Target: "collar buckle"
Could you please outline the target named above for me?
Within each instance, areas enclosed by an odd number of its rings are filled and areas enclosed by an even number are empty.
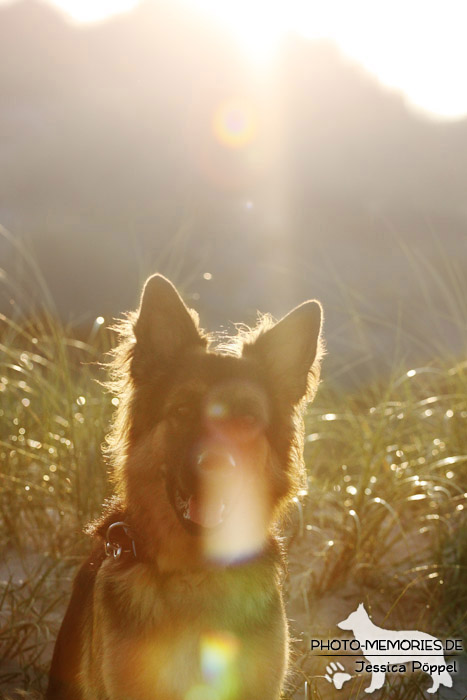
[[[129,525],[122,521],[117,521],[119,522],[112,523],[107,530],[105,546],[105,553],[107,557],[113,557],[114,560],[118,561],[123,554],[128,553],[132,554],[135,559],[137,558],[135,542]],[[116,533],[120,531],[119,535]]]

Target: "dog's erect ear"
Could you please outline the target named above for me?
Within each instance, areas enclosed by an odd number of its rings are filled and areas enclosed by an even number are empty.
[[[319,373],[320,332],[321,328],[322,308],[318,301],[307,301],[294,309],[271,328],[261,334],[252,345],[246,348],[245,354],[253,356],[262,363],[276,388],[274,392],[294,405],[306,395],[310,395],[316,387]]]
[[[169,361],[176,358],[182,350],[187,349],[196,345],[204,347],[205,343],[197,327],[196,322],[172,283],[160,274],[156,274],[148,279],[144,287],[137,319],[134,328],[134,332],[138,347],[143,350],[145,355],[155,360]]]

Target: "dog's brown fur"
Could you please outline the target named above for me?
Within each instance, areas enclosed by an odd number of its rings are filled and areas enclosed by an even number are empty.
[[[112,364],[111,386],[121,402],[108,440],[117,495],[109,502],[101,519],[89,528],[97,546],[76,577],[72,597],[56,643],[47,694],[48,700],[267,700],[278,700],[287,667],[287,628],[281,593],[282,559],[277,530],[278,521],[303,481],[303,409],[316,390],[319,376],[321,307],[316,301],[304,303],[275,325],[266,317],[253,332],[241,333],[228,345],[208,350],[208,338],[199,330],[196,315],[187,309],[173,286],[159,274],[147,281],[138,314],[130,315],[120,328],[121,340]],[[118,520],[129,524],[138,555],[125,554],[118,560],[103,555],[107,527]]]

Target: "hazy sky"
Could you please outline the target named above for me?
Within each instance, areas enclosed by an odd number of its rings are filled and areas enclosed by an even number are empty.
[[[465,78],[467,63],[467,42],[464,37],[467,24],[467,0],[330,0],[234,0],[181,0],[180,4],[190,4],[197,7],[213,20],[229,27],[254,62],[265,71],[286,31],[295,31],[312,38],[329,38],[335,41],[346,55],[362,64],[384,84],[402,91],[411,105],[436,117],[455,118],[467,115],[467,85]],[[47,0],[64,11],[77,22],[100,21],[116,13],[131,10],[140,0]],[[1,5],[13,0],[0,0]]]

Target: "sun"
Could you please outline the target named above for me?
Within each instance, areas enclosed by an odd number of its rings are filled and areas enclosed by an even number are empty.
[[[282,2],[262,0],[237,0],[233,2],[226,0],[186,0],[187,4],[194,6],[208,18],[229,31],[249,56],[253,63],[260,64],[269,61],[277,50],[285,33],[290,26],[290,14],[288,2]]]

